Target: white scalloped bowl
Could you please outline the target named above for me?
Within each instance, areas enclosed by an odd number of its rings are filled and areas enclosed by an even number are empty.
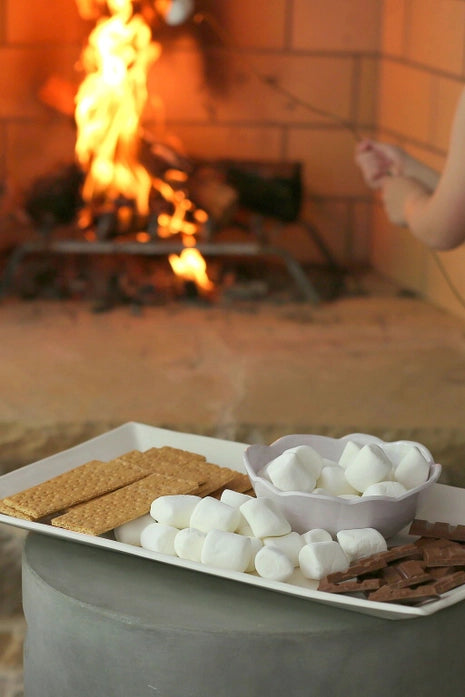
[[[439,478],[442,466],[436,463],[428,449],[422,444],[412,441],[385,442],[376,437],[361,433],[353,433],[338,439],[319,435],[290,435],[282,437],[270,445],[250,445],[244,453],[244,463],[256,495],[274,499],[296,532],[303,533],[314,528],[324,528],[334,535],[341,530],[357,528],[372,527],[378,530],[385,538],[389,538],[401,530],[414,519],[420,495]],[[361,497],[356,499],[345,499],[337,496],[291,491],[284,492],[278,489],[270,482],[258,474],[267,463],[288,449],[300,445],[310,445],[324,457],[337,462],[346,444],[350,439],[362,445],[372,443],[380,445],[394,464],[398,463],[405,452],[407,446],[416,446],[431,465],[428,481],[398,497],[376,496]]]

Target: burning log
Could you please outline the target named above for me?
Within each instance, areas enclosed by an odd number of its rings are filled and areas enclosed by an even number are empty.
[[[226,181],[237,190],[240,204],[247,209],[284,222],[293,222],[299,217],[302,197],[302,168],[300,163],[283,163],[243,162],[227,160],[219,163],[225,173]]]

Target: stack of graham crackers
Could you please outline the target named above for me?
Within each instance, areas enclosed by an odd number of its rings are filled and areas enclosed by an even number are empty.
[[[205,456],[168,446],[143,451],[133,450],[109,461],[92,460],[53,478],[0,500],[0,513],[37,522],[43,522],[80,533],[99,535],[110,531],[124,523],[148,513],[153,500],[163,495],[186,494],[218,496],[226,488],[253,494],[248,476],[234,470],[209,463]]]

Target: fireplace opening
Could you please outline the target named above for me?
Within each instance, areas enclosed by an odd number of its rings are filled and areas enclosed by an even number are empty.
[[[149,72],[162,53],[165,28],[196,19],[197,6],[212,4],[183,0],[75,0],[82,18],[89,23],[89,32],[78,62],[80,82],[77,88],[51,74],[40,89],[41,101],[73,121],[75,132],[75,158],[34,178],[25,191],[19,208],[33,231],[4,255],[0,291],[4,295],[15,292],[22,297],[89,297],[102,309],[125,301],[136,305],[155,304],[181,298],[202,303],[218,302],[220,298],[282,296],[315,303],[337,294],[343,286],[345,272],[316,226],[301,215],[305,173],[303,162],[290,158],[198,157],[185,152],[176,138],[166,137],[163,119],[157,112],[154,126],[153,96],[149,89]],[[318,256],[320,276],[326,273],[330,279],[321,289],[314,263],[303,263],[287,246],[277,243],[289,226],[299,226]],[[209,68],[204,72],[220,91],[218,72]]]

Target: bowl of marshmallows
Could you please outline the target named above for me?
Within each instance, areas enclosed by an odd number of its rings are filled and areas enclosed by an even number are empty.
[[[323,528],[333,535],[343,530],[372,527],[388,539],[414,520],[420,494],[440,478],[441,465],[435,463],[430,451],[422,444],[411,441],[386,442],[366,434],[354,433],[338,439],[319,435],[291,435],[282,437],[270,445],[250,445],[244,453],[244,463],[256,495],[273,499],[292,526],[293,530],[302,533],[314,528]]]

